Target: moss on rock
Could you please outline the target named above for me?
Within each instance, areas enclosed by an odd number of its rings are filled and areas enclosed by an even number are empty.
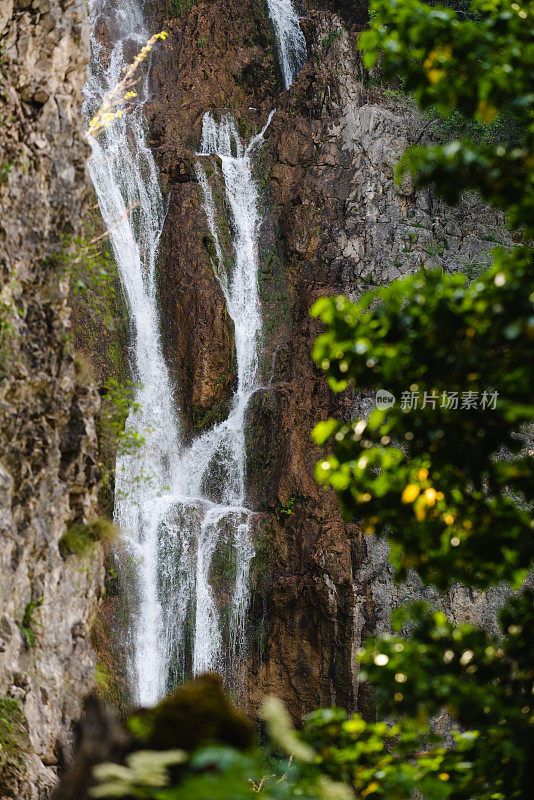
[[[98,518],[85,524],[77,523],[68,526],[67,532],[64,534],[59,543],[59,549],[64,559],[70,554],[81,556],[85,556],[91,553],[95,545],[99,542],[106,544],[113,542],[117,536],[117,529],[107,518]]]
[[[224,694],[221,680],[216,675],[206,674],[183,686],[152,709],[139,711],[128,718],[128,726],[137,741],[145,748],[163,750],[178,748],[190,751],[204,745],[215,742],[227,744],[241,749],[245,749],[252,746],[254,739],[252,724],[241,714],[233,708]]]

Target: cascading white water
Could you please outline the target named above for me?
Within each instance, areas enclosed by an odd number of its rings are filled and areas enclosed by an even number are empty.
[[[236,681],[243,655],[245,616],[248,602],[250,564],[254,553],[251,535],[252,512],[246,507],[245,474],[245,412],[251,396],[256,388],[259,338],[262,323],[257,284],[259,215],[257,192],[252,175],[251,150],[261,141],[272,116],[263,130],[246,148],[242,145],[232,119],[226,115],[218,125],[209,113],[203,119],[201,151],[198,155],[197,176],[204,198],[204,208],[217,255],[214,267],[226,301],[227,310],[234,323],[237,381],[228,416],[224,421],[198,436],[189,447],[184,447],[174,469],[172,499],[161,528],[160,584],[165,600],[163,607],[166,659],[172,683],[189,671],[195,674],[216,669]],[[230,270],[226,265],[217,230],[216,211],[210,184],[200,162],[215,157],[220,160],[226,197],[231,209],[234,257]],[[217,593],[214,584],[221,582],[220,572],[228,573]]]
[[[195,505],[205,507],[196,549],[195,623],[193,651],[193,673],[215,668],[228,672],[229,665],[224,663],[223,634],[225,629],[229,650],[227,656],[234,666],[241,658],[244,641],[244,621],[249,592],[248,579],[253,550],[250,533],[251,512],[245,506],[245,411],[256,386],[259,338],[262,323],[257,284],[258,268],[258,197],[252,174],[250,152],[262,139],[272,114],[262,132],[245,148],[241,142],[232,119],[226,115],[218,125],[210,114],[205,114],[199,158],[215,156],[220,159],[226,195],[231,211],[235,260],[231,272],[227,270],[219,240],[213,195],[202,165],[197,163],[197,177],[203,193],[206,216],[215,246],[216,258],[215,268],[234,327],[237,374],[237,384],[227,419],[199,437],[183,455],[179,469],[182,477],[179,481],[187,497],[203,498]],[[233,588],[230,605],[223,611],[217,608],[209,577],[214,553],[224,545],[228,556],[233,563],[231,583]],[[182,537],[187,528],[182,525]]]
[[[299,24],[299,18],[291,0],[267,0],[268,11],[272,21],[279,50],[280,64],[286,90],[291,86],[298,72],[306,60],[307,54],[305,38]]]
[[[131,622],[132,653],[129,668],[136,701],[145,706],[153,703],[186,674],[218,669],[234,676],[244,647],[244,622],[248,599],[250,565],[253,553],[250,531],[252,514],[245,506],[245,411],[256,384],[261,317],[257,284],[258,199],[251,171],[250,151],[262,139],[265,128],[245,149],[229,117],[217,125],[211,116],[205,116],[200,157],[220,157],[227,199],[231,207],[235,261],[231,273],[226,272],[216,228],[215,210],[209,184],[200,165],[197,172],[204,195],[208,223],[216,246],[218,275],[235,331],[237,383],[228,418],[184,447],[173,403],[171,384],[161,349],[155,264],[164,211],[155,164],[147,144],[140,103],[136,110],[115,121],[92,143],[90,170],[128,303],[131,321],[132,374],[138,386],[127,426],[145,436],[140,448],[117,457],[115,512],[128,562],[124,573],[135,575],[135,618]],[[94,37],[91,70],[85,90],[87,115],[93,113],[103,97],[122,77],[122,68],[149,38],[136,0],[122,0],[118,9],[107,0],[91,0],[90,11],[94,31],[103,22],[112,40],[108,51]],[[146,80],[135,86],[140,100],[145,100]],[[226,568],[223,590],[216,593],[214,585]]]
[[[123,545],[133,563],[136,582],[137,616],[132,632],[133,655],[129,666],[137,702],[150,705],[162,695],[165,685],[165,654],[163,646],[163,617],[158,582],[158,527],[172,499],[169,489],[163,488],[172,484],[172,469],[179,457],[178,437],[170,383],[160,343],[155,266],[159,237],[164,218],[164,206],[159,188],[155,163],[146,141],[142,112],[140,106],[126,117],[116,120],[93,141],[89,167],[103,219],[106,225],[128,305],[131,325],[131,369],[136,385],[135,404],[126,425],[144,435],[144,443],[136,452],[119,455],[116,467],[115,517],[121,531]],[[101,22],[108,28],[111,40],[109,51],[93,36],[91,65],[85,91],[87,115],[94,113],[104,95],[121,80],[123,68],[147,41],[149,36],[136,0],[122,0],[119,7],[106,0],[90,0],[90,12],[93,32]],[[135,86],[140,100],[146,96],[146,78]]]

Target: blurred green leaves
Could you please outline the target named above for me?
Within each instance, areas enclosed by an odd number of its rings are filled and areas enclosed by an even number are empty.
[[[518,589],[534,563],[532,511],[534,476],[527,440],[534,413],[534,256],[529,240],[534,234],[534,4],[486,0],[473,3],[469,15],[411,0],[375,0],[371,5],[373,28],[359,39],[367,67],[379,61],[385,79],[399,79],[423,108],[434,107],[445,117],[455,114],[488,124],[500,116],[514,119],[519,134],[505,145],[461,140],[438,146],[409,148],[397,168],[397,180],[411,172],[418,186],[432,185],[451,204],[466,190],[477,190],[490,205],[503,211],[525,245],[493,252],[493,266],[469,285],[464,276],[425,271],[363,296],[357,304],[342,297],[320,299],[311,311],[326,328],[315,344],[314,359],[336,392],[351,386],[357,391],[386,390],[396,396],[395,404],[349,423],[329,419],[314,430],[315,441],[330,448],[315,468],[318,481],[337,490],[345,517],[361,521],[365,532],[388,538],[397,579],[404,579],[412,568],[425,583],[445,592],[456,582],[481,590],[503,581]],[[380,752],[388,767],[377,771],[360,796],[411,797],[415,787],[425,797],[449,797],[458,800],[527,800],[534,785],[534,594],[529,589],[511,599],[501,613],[501,638],[468,624],[457,625],[422,604],[394,611],[391,636],[369,640],[360,655],[362,677],[373,685],[379,714],[399,727],[394,743],[362,721],[362,737],[382,736]],[[327,730],[337,743],[335,748],[322,741],[332,769],[339,769],[340,751],[348,746],[342,720],[318,711],[323,736]],[[454,744],[445,748],[428,730],[429,721],[447,710]],[[365,759],[361,752],[345,777],[358,787],[356,772]],[[476,396],[476,404],[461,401]]]
[[[534,235],[534,180],[532,166],[534,127],[534,39],[532,33],[534,2],[511,3],[507,0],[476,0],[471,6],[473,13],[469,15],[438,6],[432,7],[414,0],[377,0],[371,3],[373,28],[360,36],[365,66],[372,67],[379,58],[385,80],[402,77],[404,89],[412,94],[422,108],[434,107],[445,117],[460,113],[464,118],[491,124],[499,115],[515,121],[514,127],[519,133],[519,141],[504,145],[477,144],[464,140],[430,148],[410,148],[398,167],[399,181],[405,172],[414,173],[420,186],[434,184],[438,192],[449,202],[456,202],[461,191],[473,187],[495,207],[506,211],[513,227],[522,228],[528,237]]]
[[[433,272],[398,281],[386,288],[366,294],[357,305],[342,297],[320,299],[310,312],[327,324],[327,330],[315,340],[314,359],[327,373],[336,390],[351,384],[358,390],[385,388],[397,398],[394,407],[374,410],[369,419],[343,424],[331,419],[318,425],[313,435],[318,445],[332,440],[331,454],[316,464],[316,478],[338,492],[346,518],[358,517],[368,532],[387,537],[393,543],[398,577],[404,577],[408,568],[415,568],[423,580],[445,590],[453,579],[482,589],[499,580],[518,581],[534,557],[534,542],[530,509],[534,484],[531,461],[523,452],[523,440],[515,432],[533,418],[534,310],[534,267],[531,250],[523,246],[508,253],[497,249],[493,268],[468,287],[464,276]],[[462,394],[476,393],[477,407],[462,408]],[[404,394],[415,394],[419,401],[417,408],[401,403]],[[442,398],[453,391],[459,399],[457,406],[447,407]],[[436,398],[423,407],[422,399]],[[518,505],[516,494],[527,502]]]

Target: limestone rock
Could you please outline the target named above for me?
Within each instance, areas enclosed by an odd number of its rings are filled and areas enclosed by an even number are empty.
[[[80,0],[45,0],[31,4],[22,0],[2,0],[0,7],[3,82],[1,99],[0,156],[0,569],[0,696],[17,700],[29,737],[29,746],[21,746],[22,769],[9,793],[21,800],[47,797],[72,741],[72,721],[79,715],[83,698],[93,686],[95,661],[89,641],[89,631],[102,587],[102,553],[98,546],[91,560],[85,563],[73,555],[62,559],[57,545],[68,523],[94,514],[99,473],[94,419],[99,407],[99,394],[78,375],[69,346],[68,274],[61,259],[69,235],[77,236],[89,194],[85,165],[88,152],[80,110],[88,47],[87,5]]]

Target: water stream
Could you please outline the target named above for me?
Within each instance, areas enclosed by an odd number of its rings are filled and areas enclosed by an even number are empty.
[[[90,172],[128,305],[130,321],[130,367],[136,387],[135,401],[126,424],[145,438],[140,447],[117,456],[115,487],[115,519],[122,533],[118,562],[133,599],[131,604],[129,676],[135,701],[142,705],[153,704],[186,676],[216,669],[235,682],[244,654],[250,564],[254,553],[251,538],[252,512],[246,507],[245,474],[245,411],[257,384],[259,338],[262,324],[258,292],[258,197],[252,174],[251,153],[262,140],[267,126],[245,147],[230,115],[216,122],[211,114],[205,114],[196,170],[208,225],[216,248],[214,268],[234,324],[237,378],[228,418],[196,438],[191,444],[184,444],[168,371],[162,352],[155,262],[165,211],[154,160],[148,145],[141,107],[148,94],[148,77],[136,84],[139,101],[135,109],[114,122],[91,142]],[[150,38],[137,0],[89,0],[93,32],[102,26],[109,32],[109,47],[93,35],[91,64],[85,91],[85,115],[94,113],[104,95],[122,78],[123,68]],[[302,57],[303,38],[289,0],[268,0],[277,33],[285,82],[292,80]],[[230,210],[233,258],[225,257],[219,239],[218,220],[220,216],[204,166],[220,164],[221,180]]]
[[[292,0],[267,0],[268,11],[272,20],[279,52],[280,66],[284,82],[285,89],[289,88],[295,79],[298,72],[306,60],[307,54],[305,38],[299,24],[299,18],[294,6]]]
[[[179,458],[179,435],[169,376],[161,349],[155,270],[158,242],[164,219],[164,207],[153,157],[147,146],[141,103],[133,112],[115,121],[93,141],[89,167],[103,219],[107,229],[129,310],[130,326],[130,368],[137,387],[135,395],[136,410],[130,413],[127,425],[144,436],[144,443],[136,452],[119,455],[116,465],[115,519],[120,528],[122,545],[135,576],[136,618],[131,633],[130,676],[136,699],[141,704],[151,704],[161,696],[165,687],[165,660],[162,646],[163,618],[161,598],[158,592],[158,530],[160,521],[171,501],[170,492],[163,487],[171,486],[174,466]],[[109,51],[93,36],[91,65],[85,91],[87,115],[94,112],[104,94],[121,79],[123,68],[150,38],[136,0],[122,0],[118,7],[105,0],[91,0],[90,11],[93,32],[102,22],[116,37]],[[140,100],[147,96],[146,78],[135,87]]]

